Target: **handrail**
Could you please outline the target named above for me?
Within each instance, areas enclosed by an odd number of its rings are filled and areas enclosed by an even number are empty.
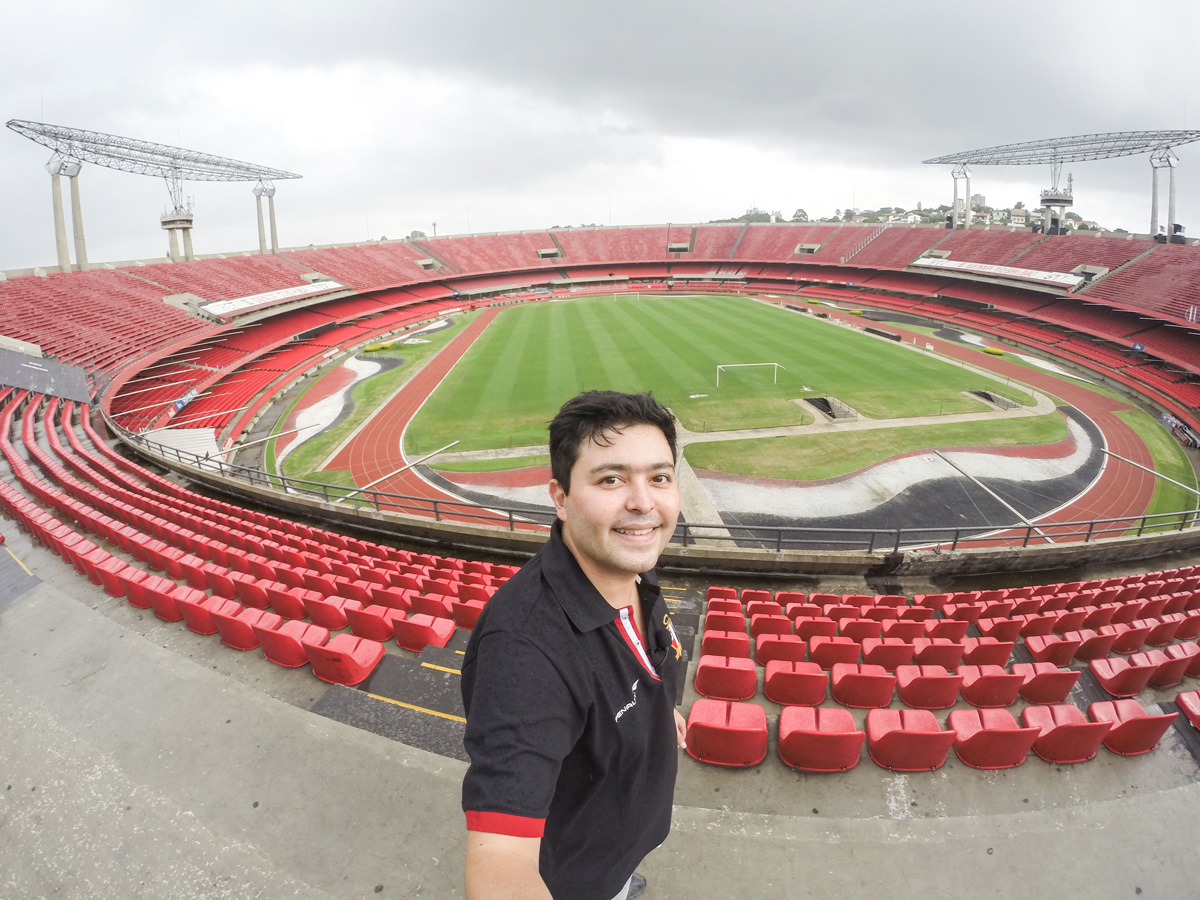
[[[733,525],[680,522],[671,542],[686,547],[698,544],[774,552],[793,550],[897,553],[903,550],[928,549],[936,553],[974,547],[1028,547],[1032,544],[1089,543],[1103,538],[1187,530],[1200,526],[1200,510],[1191,510],[1066,522],[987,526],[921,526],[901,528],[820,528],[804,526]],[[107,426],[149,455],[259,487],[303,495],[328,504],[345,498],[342,505],[448,521],[483,524],[513,531],[531,526],[549,527],[555,517],[554,511],[526,507],[482,506],[464,501],[421,497],[364,489],[346,488],[273,474],[160,444],[120,427],[105,414]]]

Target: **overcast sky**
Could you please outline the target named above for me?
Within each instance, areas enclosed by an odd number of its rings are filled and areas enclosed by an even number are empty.
[[[696,222],[740,214],[751,207],[823,216],[839,208],[949,204],[953,188],[948,166],[922,166],[922,159],[1011,142],[1124,130],[1200,128],[1200,3],[860,0],[855,2],[668,0],[473,0],[161,3],[144,0],[78,0],[52,4],[7,0],[0,4],[0,118],[42,121],[169,144],[296,172],[304,179],[278,183],[279,237],[284,247],[401,237],[416,229],[440,234],[537,229],[558,225]],[[163,181],[86,165],[80,179],[90,259],[100,261],[163,256],[168,242],[157,221],[169,201]],[[55,263],[47,148],[0,128],[0,270]],[[1143,233],[1149,226],[1150,170],[1145,156],[1070,165],[1079,215]],[[251,184],[187,183],[194,204],[196,253],[234,252],[258,247]],[[992,205],[1033,204],[1050,181],[1049,167],[973,167],[972,189]],[[1200,144],[1178,148],[1178,220],[1200,237]]]

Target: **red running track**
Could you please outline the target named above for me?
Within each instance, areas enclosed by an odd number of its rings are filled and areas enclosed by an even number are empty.
[[[326,470],[349,470],[356,486],[363,487],[408,464],[401,447],[403,431],[421,406],[496,316],[497,310],[485,310],[432,358],[379,409],[326,466]],[[430,484],[411,470],[386,478],[370,490],[379,492],[463,504],[461,499]],[[450,521],[479,521],[477,516],[458,516],[441,511],[441,517]],[[380,509],[421,513],[430,507],[414,510],[382,503]]]

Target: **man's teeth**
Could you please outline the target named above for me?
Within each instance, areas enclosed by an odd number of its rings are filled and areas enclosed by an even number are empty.
[[[649,534],[653,531],[653,528],[635,529],[625,529],[619,528],[615,529],[620,533],[630,535],[639,536]]]

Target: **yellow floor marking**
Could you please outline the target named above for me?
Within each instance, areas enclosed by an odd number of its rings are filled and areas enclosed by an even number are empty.
[[[14,552],[10,548],[6,547],[6,550],[13,559],[29,576],[34,577],[32,572]]]
[[[454,674],[461,674],[461,670],[458,670],[451,668],[425,662],[420,665],[424,667],[439,671]]]
[[[462,723],[466,722],[466,718],[455,715],[432,710],[390,698],[368,693],[369,697],[405,708]]]

